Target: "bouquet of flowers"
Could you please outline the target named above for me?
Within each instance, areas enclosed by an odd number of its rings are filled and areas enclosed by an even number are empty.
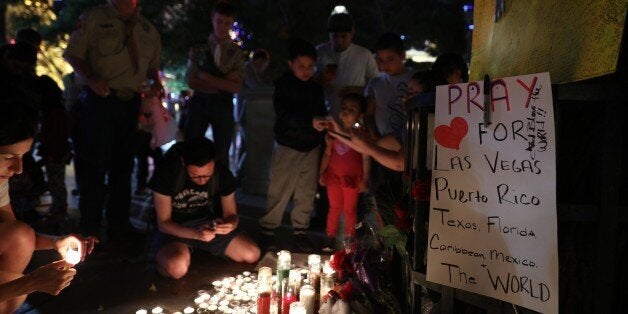
[[[318,313],[343,313],[343,311],[337,312],[331,311],[336,307],[341,310],[345,302],[352,313],[397,313],[401,312],[398,302],[391,292],[391,284],[387,278],[389,278],[389,266],[390,256],[384,248],[383,241],[372,228],[364,223],[360,223],[356,229],[356,236],[347,242],[345,250],[336,252],[332,257],[330,265],[336,272],[341,283],[336,289],[337,297],[332,293],[325,304]]]

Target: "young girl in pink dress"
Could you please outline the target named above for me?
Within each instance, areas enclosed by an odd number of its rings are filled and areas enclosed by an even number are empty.
[[[354,227],[357,221],[357,207],[359,193],[367,191],[367,186],[370,167],[370,158],[357,152],[341,142],[328,135],[326,139],[326,148],[321,163],[319,174],[319,183],[327,188],[327,193],[330,207],[328,213],[326,227],[327,240],[323,250],[328,251],[333,250],[340,215],[344,213],[344,233],[345,237],[354,235]],[[366,107],[366,101],[364,97],[356,93],[349,93],[342,98],[339,116],[341,123],[341,127],[345,130],[362,127],[361,120]]]

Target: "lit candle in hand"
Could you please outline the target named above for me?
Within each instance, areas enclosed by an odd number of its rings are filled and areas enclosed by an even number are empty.
[[[70,264],[75,265],[79,263],[81,259],[81,255],[79,251],[80,250],[75,250],[70,247],[68,247],[66,254],[65,261],[69,263]]]

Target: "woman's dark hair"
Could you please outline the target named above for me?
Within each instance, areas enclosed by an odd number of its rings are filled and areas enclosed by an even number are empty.
[[[29,138],[33,138],[36,132],[39,117],[39,113],[35,108],[31,99],[27,94],[25,94],[19,86],[9,81],[8,74],[0,70],[0,76],[4,76],[0,81],[0,83],[3,89],[0,93],[0,146],[12,145]]]
[[[215,150],[214,143],[210,140],[204,137],[199,137],[184,141],[182,144],[182,149],[181,154],[183,161],[186,166],[194,166],[201,167],[206,165],[210,162],[214,160],[216,155]]]
[[[360,113],[365,113],[367,106],[367,102],[366,98],[362,95],[358,93],[348,93],[344,95],[343,94],[341,101],[341,102],[348,101],[353,101],[358,103],[359,107]]]

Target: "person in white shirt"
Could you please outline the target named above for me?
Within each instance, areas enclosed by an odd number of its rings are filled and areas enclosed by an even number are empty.
[[[348,93],[354,93],[363,94],[364,88],[369,79],[379,74],[373,54],[367,49],[352,42],[355,32],[354,21],[348,13],[339,13],[330,15],[328,22],[329,41],[316,47],[318,56],[316,67],[318,79],[324,87],[326,104],[329,111],[334,118],[338,119],[341,96]]]

